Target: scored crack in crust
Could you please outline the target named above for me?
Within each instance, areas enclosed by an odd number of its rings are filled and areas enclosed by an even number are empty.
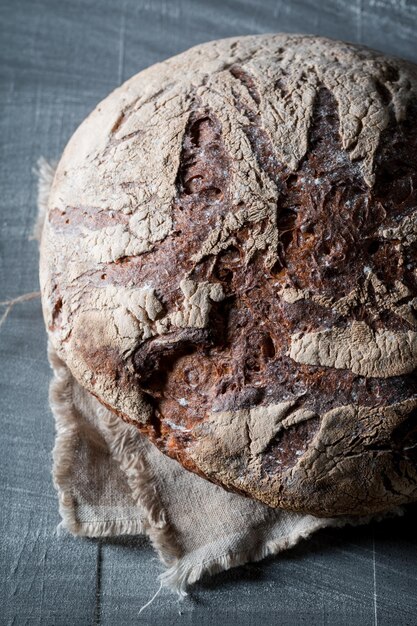
[[[414,65],[358,46],[315,37],[296,35],[263,35],[216,41],[195,48],[139,73],[105,99],[78,129],[66,149],[56,172],[41,244],[41,283],[44,317],[53,346],[81,384],[183,466],[219,484],[269,504],[323,516],[374,513],[417,499],[417,226],[417,73]]]

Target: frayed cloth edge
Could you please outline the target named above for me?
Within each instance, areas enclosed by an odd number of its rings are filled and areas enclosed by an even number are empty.
[[[50,406],[55,418],[56,430],[56,437],[53,452],[53,475],[54,485],[59,495],[59,511],[62,521],[58,527],[58,532],[64,528],[74,536],[99,537],[123,535],[144,534],[142,520],[115,520],[107,522],[83,522],[76,518],[74,505],[71,493],[71,475],[69,470],[72,465],[74,449],[79,433],[77,425],[77,416],[72,403],[72,377],[68,369],[58,357],[49,343],[48,350],[48,357],[54,373],[54,377],[50,384]]]
[[[162,562],[167,566],[171,566],[182,555],[175,538],[175,533],[167,519],[166,513],[161,504],[156,487],[157,482],[154,473],[144,459],[137,455],[136,431],[122,422],[119,418],[106,409],[105,414],[106,427],[111,433],[110,451],[112,455],[118,462],[121,469],[125,474],[134,499],[146,513],[146,519],[144,523],[144,529]]]
[[[304,530],[297,530],[282,538],[269,540],[260,548],[227,554],[198,564],[190,563],[193,554],[188,555],[167,570],[158,577],[161,585],[170,589],[175,592],[181,597],[187,596],[187,588],[198,581],[205,575],[212,575],[251,562],[256,562],[294,547],[301,539],[307,539],[318,530],[331,527],[335,528],[350,525],[355,526],[367,524],[372,521],[378,522],[390,517],[400,516],[404,514],[404,507],[397,507],[386,512],[371,516],[356,518],[347,517],[339,518],[317,518],[317,523]]]
[[[74,519],[74,515],[68,515],[68,509],[61,506],[60,513],[62,520],[57,529],[57,535],[61,534],[63,530],[68,531],[71,535],[79,537],[99,538],[106,537],[114,537],[128,535],[136,536],[145,534],[143,528],[141,521],[129,520],[124,521],[117,520],[109,522],[80,522]]]
[[[50,405],[56,421],[56,437],[53,453],[53,472],[54,484],[59,496],[59,510],[62,520],[62,526],[74,535],[95,537],[119,534],[146,534],[149,538],[162,562],[167,566],[171,566],[178,560],[180,553],[173,530],[167,521],[165,512],[160,503],[155,486],[155,480],[144,460],[138,457],[133,437],[125,424],[103,407],[104,415],[100,416],[111,435],[110,452],[126,476],[132,495],[133,501],[140,506],[140,510],[147,516],[144,521],[82,522],[76,518],[70,483],[71,477],[70,470],[73,460],[73,454],[79,432],[77,424],[78,417],[72,401],[72,373],[56,353],[50,341],[48,347],[48,356],[54,375],[50,385]]]
[[[37,216],[29,240],[35,240],[40,244],[43,227],[48,207],[48,198],[53,182],[57,166],[57,162],[48,162],[44,157],[40,157],[37,162],[34,172],[37,177]]]

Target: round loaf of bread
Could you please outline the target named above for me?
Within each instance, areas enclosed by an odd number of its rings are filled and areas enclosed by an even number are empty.
[[[44,316],[52,344],[80,384],[184,467],[224,487],[277,507],[324,516],[373,514],[417,498],[417,66],[361,47],[317,37],[297,35],[263,35],[221,40],[202,45],[139,73],[101,102],[73,135],[59,164],[51,191],[41,247],[41,284]]]

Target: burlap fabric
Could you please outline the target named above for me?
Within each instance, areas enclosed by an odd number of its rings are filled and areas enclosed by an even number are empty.
[[[166,457],[133,428],[104,407],[88,392],[80,386],[50,345],[49,358],[54,373],[50,389],[50,405],[56,421],[56,439],[53,457],[53,479],[58,492],[62,526],[75,535],[97,537],[146,534],[167,569],[161,576],[161,583],[184,595],[188,585],[199,580],[205,572],[211,574],[251,561],[255,561],[289,548],[318,529],[328,526],[341,526],[347,523],[365,523],[372,518],[322,518],[276,509],[227,491],[185,470],[176,462]],[[47,197],[54,169],[43,160],[40,165],[39,192],[39,217],[36,232],[39,238],[47,206]]]

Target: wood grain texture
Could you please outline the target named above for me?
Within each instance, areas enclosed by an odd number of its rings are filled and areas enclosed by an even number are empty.
[[[0,473],[1,477],[0,540],[0,624],[210,624],[217,621],[227,624],[289,624],[412,625],[417,623],[417,551],[414,528],[417,520],[417,506],[409,507],[407,516],[366,527],[322,532],[280,557],[226,572],[200,583],[182,604],[165,590],[139,616],[139,610],[159,588],[155,577],[162,569],[148,543],[141,540],[96,542],[55,535],[59,516],[50,474],[53,425],[47,402],[47,388],[50,372],[46,359],[46,342],[39,301],[16,305],[0,330]],[[0,225],[0,301],[38,289],[36,243],[28,240],[35,215],[36,180],[33,170],[39,155],[57,159],[70,135],[96,103],[124,80],[145,67],[200,42],[233,35],[278,31],[307,32],[359,42],[416,61],[417,2],[405,0],[327,0],[319,4],[310,0],[237,0],[227,3],[217,0],[124,0],[118,3],[110,0],[4,0],[0,5]]]

